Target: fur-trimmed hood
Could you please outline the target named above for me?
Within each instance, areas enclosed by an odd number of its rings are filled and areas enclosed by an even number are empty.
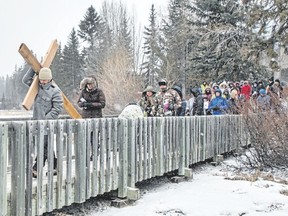
[[[98,85],[97,80],[95,76],[88,76],[90,77],[85,77],[80,83],[80,90],[84,90],[82,89],[86,88],[88,83],[91,84],[92,84],[93,88],[93,89],[97,89],[98,87]]]

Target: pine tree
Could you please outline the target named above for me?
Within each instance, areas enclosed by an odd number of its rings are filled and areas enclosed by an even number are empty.
[[[283,56],[288,54],[288,18],[288,2],[285,0],[267,0],[263,1],[249,0],[243,1],[241,2],[244,4],[246,11],[246,26],[253,30],[254,36],[253,52],[251,52],[258,62],[260,62],[264,55],[270,61],[269,66],[271,71],[279,70],[282,66],[278,64],[283,57]]]
[[[60,88],[60,89],[67,80],[68,79],[64,76],[63,59],[62,51],[62,47],[61,43],[60,43],[54,59],[51,66],[50,67],[52,71],[53,76],[53,80],[55,80],[55,81]]]
[[[101,42],[101,38],[103,30],[103,25],[101,17],[98,14],[93,6],[91,5],[87,10],[86,14],[84,16],[83,20],[80,21],[78,33],[79,38],[88,43],[89,49],[90,50],[91,50],[96,47],[99,47],[99,38]]]
[[[169,12],[168,19],[164,21],[162,32],[163,32],[162,47],[164,49],[160,50],[165,54],[162,57],[163,64],[162,67],[162,77],[166,77],[171,82],[177,82],[182,84],[184,95],[185,93],[186,85],[187,53],[187,49],[189,42],[189,30],[188,21],[189,15],[187,9],[189,5],[189,0],[170,0],[168,10]]]
[[[217,80],[235,80],[246,79],[250,76],[254,77],[256,73],[260,70],[247,55],[250,50],[251,33],[245,28],[244,11],[238,0],[196,0],[195,4],[190,8],[191,12],[195,14],[196,18],[196,22],[191,22],[192,26],[190,27],[196,30],[192,33],[197,37],[197,42],[194,42],[190,55],[191,59],[191,66],[190,68],[193,76],[200,81],[204,79]]]
[[[76,98],[77,93],[78,95],[79,85],[84,75],[84,73],[81,66],[82,66],[83,62],[80,55],[79,50],[79,41],[74,28],[73,28],[69,36],[68,41],[63,50],[63,75],[61,76],[65,77],[65,80],[60,87],[64,94],[71,100],[75,102]]]
[[[85,75],[93,74],[101,72],[102,56],[103,51],[104,53],[104,45],[103,45],[105,38],[104,39],[105,29],[105,25],[101,16],[98,14],[93,6],[90,6],[84,16],[83,20],[81,20],[79,25],[78,36],[83,40],[84,44],[81,55],[84,60]],[[87,48],[85,45],[86,43],[88,46]]]
[[[148,27],[144,27],[144,38],[145,40],[143,49],[144,51],[144,61],[141,66],[145,85],[150,85],[154,86],[157,82],[158,75],[160,71],[159,64],[160,64],[160,60],[159,56],[160,50],[158,42],[159,40],[159,30],[156,23],[156,14],[154,4],[152,4],[150,12],[149,21],[149,25]]]

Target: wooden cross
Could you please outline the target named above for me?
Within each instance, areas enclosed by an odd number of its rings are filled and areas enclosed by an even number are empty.
[[[39,80],[38,74],[41,68],[43,67],[47,67],[49,68],[56,54],[58,47],[58,45],[57,40],[53,40],[41,64],[24,43],[21,44],[18,51],[21,55],[36,73],[37,74],[33,79],[33,81],[22,103],[22,105],[26,110],[30,110],[32,106],[36,96],[38,92]],[[64,108],[71,118],[76,119],[82,118],[81,117],[81,116],[72,104],[64,94],[63,91],[62,93]]]

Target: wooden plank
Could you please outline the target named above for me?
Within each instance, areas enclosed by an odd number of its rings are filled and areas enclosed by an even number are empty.
[[[118,174],[119,156],[119,150],[118,133],[118,118],[113,118],[113,136],[112,140],[113,150],[113,157],[112,174],[112,190],[114,190],[118,189]]]
[[[47,67],[49,68],[52,63],[53,60],[56,55],[59,45],[60,44],[58,44],[56,39],[54,39],[51,43],[48,49],[48,50],[45,55],[42,62],[41,63],[42,67]]]
[[[158,118],[156,119],[157,131],[157,135],[158,133],[156,144],[157,142],[157,148],[156,146],[157,152],[157,163],[156,172],[158,176],[161,176],[164,172],[164,163],[163,165],[164,158],[163,154],[165,153],[163,152],[164,146],[164,132],[165,118]]]
[[[185,131],[185,118],[183,117],[179,117],[177,118],[179,127],[179,134],[178,132],[179,137],[178,148],[179,146],[179,151],[176,151],[180,153],[179,158],[179,164],[178,175],[185,175]]]
[[[142,134],[143,140],[143,149],[144,153],[143,158],[144,158],[143,165],[143,179],[148,179],[148,150],[147,146],[148,134],[147,119],[149,118],[144,118],[143,121],[143,128],[142,132],[143,136]]]
[[[47,121],[43,120],[40,120],[36,122],[38,122],[37,141],[37,145],[36,143],[37,149],[37,185],[36,204],[36,213],[37,215],[41,215],[43,213],[43,209],[46,207],[43,203],[44,196],[43,195],[43,186],[44,188],[43,179],[43,169],[44,163],[43,165],[44,155],[44,140],[45,134],[47,131],[46,126],[47,128]]]
[[[92,123],[92,119],[86,119],[86,143],[83,144],[86,145],[86,165],[87,163],[86,172],[86,190],[85,188],[86,193],[85,195],[86,199],[89,199],[91,196],[91,187],[92,189],[91,180],[91,174],[90,157],[94,156],[93,155],[93,150],[95,143],[95,138],[94,140],[95,134],[94,130],[93,132]]]
[[[78,203],[82,203],[86,200],[85,196],[86,182],[86,122],[83,118],[83,120],[77,120],[76,122],[76,126],[75,137],[74,135],[76,145],[75,146],[75,185],[74,183],[75,195],[74,202]]]
[[[112,139],[111,141],[112,135],[112,119],[105,119],[106,127],[105,127],[107,131],[105,139],[106,139],[106,149],[107,154],[106,159],[106,192],[111,190],[111,165],[112,161],[111,159],[112,147]]]
[[[11,181],[12,185],[11,194],[11,215],[16,215],[18,216],[25,215],[25,178],[26,144],[26,123],[24,122],[13,122],[13,126],[14,132],[13,137],[12,152],[11,152],[13,156],[12,160],[11,175]]]
[[[7,215],[7,162],[8,152],[7,154],[8,148],[8,124],[6,123],[1,123],[0,130],[0,150],[1,148],[0,155],[0,174],[1,172],[0,179],[0,215]]]
[[[25,205],[25,215],[32,215],[32,209],[33,203],[32,205],[33,195],[33,191],[32,193],[33,186],[32,181],[33,183],[32,174],[32,170],[34,159],[34,146],[33,148],[35,141],[34,143],[34,138],[33,133],[36,129],[35,130],[37,122],[38,121],[27,121],[27,138],[26,136],[27,141],[26,146],[27,144],[26,162],[27,160],[26,172],[27,174],[26,179],[26,183],[25,196],[26,200]]]
[[[100,129],[101,127],[100,134],[101,132],[100,139],[100,164],[99,179],[99,194],[104,194],[106,186],[105,181],[105,172],[106,168],[105,159],[105,152],[107,156],[106,149],[106,142],[105,138],[106,136],[105,123],[104,119],[101,119],[100,124],[101,122]]]
[[[63,120],[58,120],[57,134],[56,138],[57,160],[57,174],[56,193],[56,208],[60,208],[64,206],[65,204],[63,196],[64,192],[63,185],[63,155],[64,149],[63,151],[64,141],[63,143],[64,137],[64,129],[65,121]]]
[[[38,75],[36,75],[33,80],[32,84],[31,84],[25,97],[24,98],[23,102],[22,103],[23,109],[24,107],[26,111],[30,110],[34,102],[36,96],[38,92],[39,80],[39,79]]]
[[[40,70],[42,66],[41,65],[37,59],[32,53],[29,49],[26,44],[22,43],[19,48],[18,51],[25,60],[37,74]]]
[[[139,169],[137,182],[143,180],[143,164],[144,150],[143,133],[143,120],[144,118],[136,120],[138,121],[138,128],[139,126],[138,133],[138,148],[139,150],[137,156],[138,156],[137,160],[139,165]]]
[[[69,100],[64,94],[62,91],[63,102],[64,108],[71,118],[76,119],[80,119],[82,118],[78,111],[76,109]]]
[[[136,162],[135,153],[135,148],[136,143],[135,141],[136,137],[135,128],[135,119],[128,119],[128,158],[128,187],[130,187],[134,188],[135,186],[135,166]]]
[[[100,136],[99,125],[100,119],[93,119],[93,134],[94,132],[93,140],[94,138],[93,147],[93,152],[94,154],[93,158],[93,162],[92,181],[92,193],[91,193],[93,197],[97,196],[99,193],[99,180],[98,176],[99,168],[98,163],[99,165],[99,144]]]
[[[70,205],[74,202],[73,197],[73,193],[72,188],[73,190],[72,174],[72,149],[74,144],[75,146],[74,139],[73,128],[75,125],[75,120],[68,120],[67,123],[67,150],[66,169],[66,173],[65,198],[65,205]]]
[[[128,124],[127,119],[121,119],[120,121],[119,119],[118,136],[118,140],[120,144],[119,147],[119,180],[118,197],[123,198],[127,196],[127,189],[128,169],[128,153],[127,155],[128,147]]]
[[[53,211],[53,191],[54,187],[53,182],[53,177],[54,159],[54,130],[56,121],[48,121],[48,140],[47,155],[48,169],[47,176],[48,178],[46,190],[46,211],[49,212]]]

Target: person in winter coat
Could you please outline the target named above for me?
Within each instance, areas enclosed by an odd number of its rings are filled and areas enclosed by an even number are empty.
[[[80,83],[80,90],[81,90],[77,103],[80,108],[82,108],[82,118],[102,118],[102,110],[105,106],[106,102],[105,96],[102,90],[98,88],[98,85],[97,80],[95,76],[91,75],[91,76],[84,78]],[[91,134],[91,152],[90,160],[92,161],[95,154],[94,155],[95,152],[93,148],[93,131]],[[99,149],[99,143],[97,143],[98,147]]]
[[[226,99],[222,97],[222,91],[220,89],[216,89],[215,92],[215,98],[212,99],[210,103],[208,108],[208,112],[212,114],[213,115],[218,115],[225,114],[228,110],[229,106],[227,101]]]
[[[168,88],[168,84],[166,80],[165,79],[161,79],[158,83],[160,88],[160,91],[156,94],[155,98],[156,102],[156,116],[176,116],[177,110],[182,108],[181,107],[182,102],[181,98],[178,93],[174,90],[170,88]]]
[[[155,96],[156,92],[154,90],[152,86],[148,86],[143,90],[141,99],[139,100],[138,105],[142,108],[145,117],[150,117],[155,116],[155,104],[156,106]]]
[[[231,89],[230,98],[228,100],[229,110],[227,111],[231,114],[240,114],[241,112],[241,110],[238,99],[238,91],[235,89]]]
[[[181,109],[178,109],[176,112],[176,116],[185,116],[186,112],[187,102],[183,97],[182,90],[182,86],[178,84],[176,84],[172,86],[172,90],[173,89],[178,93],[180,97],[182,102],[181,105]]]
[[[282,110],[282,103],[283,91],[283,87],[282,87],[279,79],[275,79],[274,83],[273,84],[270,88],[270,92],[271,102],[272,108],[278,113],[280,113]]]
[[[38,92],[35,98],[33,109],[33,120],[44,120],[57,119],[62,111],[63,109],[63,100],[62,96],[61,91],[57,85],[52,82],[52,73],[50,69],[46,67],[42,67],[39,72],[39,83]],[[23,77],[22,82],[28,86],[32,84],[35,73],[34,69],[29,69]],[[44,137],[44,148],[43,167],[45,162],[48,158],[48,137],[46,134]],[[32,175],[35,179],[37,176],[37,156],[35,162],[32,169]],[[54,167],[53,174],[57,173],[56,169],[57,167],[57,159],[54,151],[53,158],[54,161],[53,165]]]
[[[248,81],[244,81],[243,86],[241,88],[241,98],[242,96],[245,102],[249,102],[252,92],[252,88],[249,83]]]
[[[202,84],[200,85],[201,91],[203,93],[204,95],[204,93],[207,87],[208,88],[209,87],[208,83],[204,80]]]
[[[82,88],[83,88],[80,93],[79,98],[77,101],[78,106],[83,109],[82,110],[82,118],[100,118],[103,116],[102,113],[102,109],[105,107],[106,101],[104,93],[101,89],[98,88],[97,80],[95,76],[85,77],[81,82]]]
[[[193,105],[193,111],[192,115],[194,116],[195,115],[204,115],[204,99],[201,93],[198,88],[193,88],[190,90],[193,95],[195,99]]]
[[[208,107],[210,102],[212,98],[212,91],[210,87],[208,87],[205,89],[205,93],[203,94],[204,104],[204,115],[208,114],[207,113]]]
[[[258,111],[262,112],[269,111],[271,108],[271,97],[268,95],[267,94],[265,89],[261,89],[259,92],[260,95],[257,97],[257,101],[256,102]]]

